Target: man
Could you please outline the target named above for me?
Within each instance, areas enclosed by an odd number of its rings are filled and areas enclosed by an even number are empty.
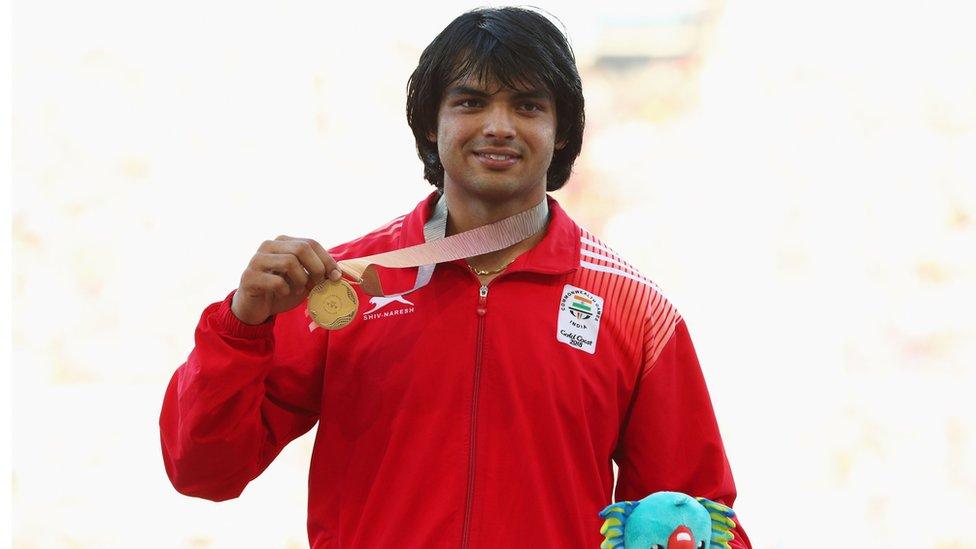
[[[544,17],[528,9],[480,9],[459,16],[426,48],[409,82],[407,114],[428,179],[438,189],[413,211],[359,239],[326,251],[313,239],[283,237],[262,244],[243,273],[238,289],[205,310],[196,331],[196,347],[169,384],[160,421],[166,471],[179,492],[218,501],[237,497],[248,482],[262,472],[286,444],[319,423],[310,467],[308,529],[312,547],[597,547],[601,540],[599,511],[612,499],[639,499],[657,490],[673,490],[732,504],[736,492],[700,369],[684,322],[658,288],[594,236],[578,227],[546,192],[563,186],[582,145],[583,94],[573,55],[564,36]],[[376,298],[343,330],[309,330],[304,305],[311,289],[322,280],[341,278],[336,261],[398,249],[443,237],[429,230],[439,202],[446,207],[446,234],[461,233],[529,210],[546,199],[549,219],[544,229],[507,249],[437,265],[428,285],[404,295]],[[410,289],[417,269],[405,269],[387,278]],[[732,547],[750,547],[740,528]],[[620,466],[615,495],[612,460]]]

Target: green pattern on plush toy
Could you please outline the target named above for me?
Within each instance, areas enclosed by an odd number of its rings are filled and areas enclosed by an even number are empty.
[[[637,501],[625,501],[611,504],[600,512],[600,517],[605,519],[600,532],[605,537],[600,549],[622,549],[627,547],[645,549],[730,549],[729,543],[733,538],[732,530],[735,526],[733,510],[725,505],[703,498],[693,498],[680,492],[657,492]]]

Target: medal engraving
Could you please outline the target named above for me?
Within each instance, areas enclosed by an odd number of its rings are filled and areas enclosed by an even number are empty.
[[[313,288],[308,296],[308,313],[317,325],[330,330],[343,328],[351,322],[355,315],[359,304],[357,295],[349,283],[341,279],[335,282],[328,280],[324,281]]]

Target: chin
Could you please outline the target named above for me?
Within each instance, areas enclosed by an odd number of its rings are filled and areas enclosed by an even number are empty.
[[[480,178],[466,187],[471,192],[483,196],[498,199],[506,199],[529,193],[534,189],[535,185],[526,185],[521,182],[507,178]]]
[[[512,173],[508,171],[460,170],[460,173],[451,174],[449,166],[445,166],[445,184],[453,185],[458,191],[471,197],[483,198],[492,201],[506,201],[522,197],[537,192],[539,184],[545,188],[545,175],[530,177],[520,173]],[[528,181],[535,181],[539,183],[525,183]]]

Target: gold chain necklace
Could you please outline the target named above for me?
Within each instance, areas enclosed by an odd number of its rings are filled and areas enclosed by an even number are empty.
[[[486,276],[499,273],[506,269],[510,265],[514,262],[515,258],[514,258],[499,268],[492,270],[479,270],[469,263],[468,264],[470,269],[480,276]]]

